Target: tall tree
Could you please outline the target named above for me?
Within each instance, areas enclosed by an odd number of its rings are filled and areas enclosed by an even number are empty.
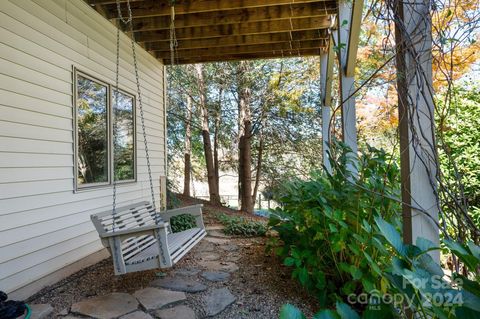
[[[192,99],[190,95],[186,95],[187,104],[186,105],[185,125],[184,158],[184,183],[183,194],[186,196],[190,196],[190,192],[191,170],[192,170],[191,163],[191,143],[192,109],[193,111],[192,103]]]
[[[239,125],[239,189],[241,210],[246,212],[253,213],[254,207],[254,202],[252,196],[252,177],[251,166],[252,154],[251,149],[252,127],[252,116],[250,108],[251,96],[251,90],[247,78],[250,67],[250,62],[243,61],[238,64],[237,70],[238,84],[238,103]]]
[[[210,202],[215,205],[220,205],[219,188],[215,174],[215,166],[212,151],[212,145],[210,136],[209,117],[209,111],[207,103],[206,85],[204,75],[204,66],[201,64],[196,64],[195,67],[197,77],[197,81],[199,93],[199,106],[201,113],[201,122],[203,143],[207,174],[210,198]]]

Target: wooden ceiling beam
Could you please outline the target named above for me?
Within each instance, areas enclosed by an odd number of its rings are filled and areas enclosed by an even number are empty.
[[[272,21],[267,21],[246,23],[223,25],[188,28],[177,29],[175,33],[177,40],[184,39],[197,39],[227,36],[232,36],[267,33],[284,32],[306,30],[324,29],[330,27],[331,19],[330,15],[322,17],[290,19]],[[138,42],[152,42],[164,40],[168,40],[170,36],[169,30],[158,30],[156,31],[135,32],[135,37]]]
[[[305,4],[319,2],[330,1],[332,0],[245,0],[177,0],[175,6],[175,12],[176,16],[186,14],[192,14],[204,12],[215,12],[229,10],[256,8],[281,5],[289,5],[293,3],[298,4]],[[166,0],[150,1],[136,1],[131,3],[132,15],[136,18],[141,17],[164,16],[170,16],[171,12],[170,1]],[[104,1],[100,0],[86,0],[93,5],[106,5],[113,17],[117,17],[117,10],[115,2],[111,0]],[[125,3],[121,7],[124,15],[128,14]]]
[[[111,5],[116,4],[116,0],[86,0],[89,4],[93,6],[98,5]],[[146,1],[148,0],[129,0],[132,3],[135,2],[139,2]],[[126,3],[128,0],[124,0],[120,0],[120,3]]]
[[[265,59],[286,58],[290,58],[310,56],[318,56],[322,53],[322,49],[302,49],[298,50],[292,50],[281,52],[268,52],[245,54],[247,53],[239,54],[233,54],[218,56],[212,56],[191,58],[181,59],[176,60],[174,64],[192,64],[197,63],[220,62],[232,61],[251,60]],[[162,61],[166,65],[170,65],[169,58]]]
[[[286,32],[281,32],[269,34],[260,34],[250,35],[234,36],[216,37],[208,39],[194,39],[178,40],[178,45],[176,49],[179,51],[206,48],[211,48],[248,45],[259,45],[270,44],[289,41],[293,38],[293,41],[304,41],[320,39],[328,39],[329,36],[327,30],[306,30],[304,31]],[[170,44],[168,39],[164,41],[152,42],[146,43],[146,49],[150,51],[170,51]]]
[[[177,51],[175,54],[175,58],[181,59],[185,59],[198,57],[217,56],[222,56],[232,54],[249,54],[266,52],[275,53],[282,53],[282,51],[300,50],[307,49],[319,49],[321,48],[325,50],[327,46],[327,40],[311,40],[309,41],[301,41],[287,42],[264,45],[254,45],[236,46],[215,48],[211,48]],[[156,58],[169,59],[171,55],[170,51],[156,51]]]
[[[242,9],[214,12],[209,12],[180,15],[175,17],[175,29],[181,28],[229,24],[264,21],[272,21],[282,19],[317,17],[330,15],[336,13],[336,1],[326,1],[324,2],[312,3],[307,5],[303,4],[284,5],[264,7]],[[133,21],[133,31],[145,31],[170,29],[171,23],[171,16],[157,16],[159,17],[135,18]]]

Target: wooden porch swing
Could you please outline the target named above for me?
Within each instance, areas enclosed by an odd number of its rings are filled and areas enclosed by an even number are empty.
[[[205,228],[202,217],[202,205],[198,205],[157,212],[148,148],[139,78],[134,35],[132,31],[131,43],[135,72],[140,114],[141,119],[152,202],[141,202],[123,207],[116,208],[116,180],[114,175],[113,192],[113,201],[112,210],[92,215],[91,219],[104,245],[111,253],[114,265],[115,275],[158,268],[166,268],[171,267],[177,262],[206,235]],[[195,227],[181,232],[173,233],[170,224],[170,218],[183,214],[189,214],[195,217]],[[115,100],[118,100],[120,31],[117,27],[116,73]],[[129,15],[126,20],[122,15],[119,0],[117,0],[117,8],[120,21],[132,28],[132,15],[129,1],[126,2]],[[113,134],[114,141],[116,141],[117,131],[114,123]],[[174,18],[172,8],[172,28]]]

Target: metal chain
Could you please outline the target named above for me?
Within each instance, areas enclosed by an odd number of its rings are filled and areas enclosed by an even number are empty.
[[[138,61],[136,51],[135,42],[135,38],[133,30],[133,21],[131,8],[129,0],[127,0],[128,19],[124,19],[121,13],[120,1],[116,0],[118,14],[121,21],[125,24],[129,24],[131,35],[131,45],[134,64],[134,68],[136,81],[138,100],[145,151],[148,174],[151,194],[152,205],[153,211],[156,213],[155,220],[156,225],[160,222],[160,214],[157,213],[156,208],[155,195],[151,167],[147,138],[144,115],[143,104],[139,75]],[[120,29],[117,27],[117,40],[116,75],[116,80],[115,85],[116,89],[115,96],[115,101],[118,102],[119,71],[120,57]],[[116,195],[116,181],[114,176],[113,191],[113,228],[115,228]],[[161,240],[158,240],[159,249],[162,261],[165,266],[166,260],[165,254]],[[116,139],[116,125],[114,120],[114,142]],[[160,239],[159,235],[156,236]]]
[[[175,22],[175,8],[173,3],[171,6],[171,14],[170,33],[170,53],[171,65],[175,65],[175,52],[178,46],[178,42],[176,37]]]
[[[151,167],[147,138],[145,123],[141,88],[139,78],[139,74],[138,61],[136,52],[134,32],[133,33],[132,12],[129,0],[127,0],[128,19],[124,19],[121,13],[120,1],[116,0],[118,14],[122,22],[126,24],[129,24],[131,33],[131,45],[133,57],[136,82],[138,99],[143,137],[144,142],[147,166],[153,208],[156,212],[156,206],[155,197]],[[117,27],[117,49],[116,72],[116,82],[115,84],[116,90],[115,94],[117,103],[118,99],[119,74],[120,54],[120,31]],[[113,211],[115,214],[116,204],[116,188],[115,171],[114,174],[114,194]],[[114,142],[116,138],[116,125],[114,120]],[[158,223],[158,218],[155,219]]]
[[[132,16],[130,13],[130,5],[129,0],[127,2],[128,9],[129,13],[129,18],[127,19],[124,18],[121,11],[121,4],[119,0],[117,0],[116,3],[118,15],[118,17],[122,23],[123,22],[126,25],[132,21]]]
[[[154,190],[149,153],[145,123],[143,105],[141,89],[139,78],[139,74],[138,61],[136,52],[135,41],[135,35],[133,31],[132,14],[131,8],[129,0],[127,2],[127,4],[129,17],[128,21],[129,21],[131,36],[131,45],[133,57],[136,82],[138,99],[141,121],[142,130],[144,142],[146,159],[151,193],[152,205],[156,212],[156,206]]]

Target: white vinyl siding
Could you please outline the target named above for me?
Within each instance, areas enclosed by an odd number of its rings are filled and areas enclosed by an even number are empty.
[[[112,200],[112,186],[74,192],[74,174],[73,75],[74,67],[104,82],[113,83],[115,79],[115,60],[116,30],[112,24],[81,0],[1,0],[0,5],[0,289],[12,292],[41,278],[100,250],[102,246],[90,220],[91,214],[110,209]],[[155,191],[159,201],[160,177],[165,176],[164,101],[164,66],[137,45],[144,107]],[[118,185],[118,205],[149,199],[149,185],[138,109],[136,113],[137,183]],[[121,34],[120,89],[130,92],[137,92],[129,37]]]

